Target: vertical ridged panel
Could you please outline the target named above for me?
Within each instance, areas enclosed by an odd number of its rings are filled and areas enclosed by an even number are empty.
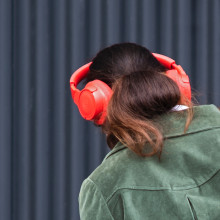
[[[162,33],[162,37],[158,40],[160,40],[160,53],[165,54],[168,56],[173,57],[173,49],[175,45],[174,44],[174,38],[175,34],[173,22],[176,20],[174,16],[174,12],[173,8],[174,8],[173,4],[173,0],[168,0],[166,1],[161,1],[160,10],[160,12],[158,16],[160,18],[159,22],[160,26],[160,33]]]
[[[201,0],[201,2],[197,2],[196,7],[196,29],[196,38],[195,43],[194,41],[196,47],[195,62],[195,87],[199,90],[197,91],[201,91],[201,95],[204,95],[203,98],[205,102],[207,102],[208,84],[208,77],[209,71],[208,67],[209,63],[209,50],[208,52],[209,38],[210,34],[208,31],[208,21],[209,17],[208,16],[208,10],[209,2],[205,0]]]
[[[142,34],[141,39],[141,44],[147,47],[151,50],[155,52],[156,52],[157,43],[156,38],[156,37],[160,37],[157,34],[157,25],[156,23],[158,18],[159,18],[157,14],[155,13],[156,11],[156,1],[152,0],[146,1],[142,0],[141,3],[140,7],[140,11],[137,13],[140,13],[141,19],[141,30]]]
[[[186,70],[191,79],[192,86],[201,95],[197,97],[201,104],[212,103],[220,106],[220,76],[219,72],[220,66],[220,4],[219,0],[208,1],[204,0],[142,0],[138,1],[134,0],[75,0],[71,1],[53,0],[26,0],[16,1],[0,0],[0,177],[0,219],[9,220],[60,220],[79,219],[78,208],[78,195],[81,183],[101,162],[108,149],[105,142],[105,138],[100,129],[82,119],[76,107],[72,102],[69,87],[69,79],[72,72],[92,58],[100,49],[114,43],[131,41],[139,43],[147,47],[154,52],[162,53],[171,57]]]
[[[210,92],[208,98],[208,102],[210,103],[214,103],[219,106],[220,106],[220,85],[219,87],[220,81],[220,75],[219,71],[220,67],[220,28],[219,22],[220,18],[220,1],[218,0],[214,0],[210,6],[210,22],[211,30],[210,28],[211,33],[210,42],[210,47],[211,55],[210,53],[211,60],[209,64],[210,71],[209,69],[208,73],[209,83],[209,88]]]
[[[12,73],[13,69],[12,55],[13,57],[12,46],[13,48],[12,42],[13,26],[12,19],[13,21],[12,7],[12,1],[8,0],[9,1],[0,1],[0,219],[11,219],[12,213],[11,207],[12,199],[12,192],[11,188],[13,179],[12,178],[12,157],[11,159],[13,140],[12,141],[13,129],[13,118],[12,114],[13,104],[13,96],[12,83],[13,77]]]
[[[13,9],[14,16],[13,23],[14,21],[13,32],[13,63],[14,67],[13,76],[14,105],[13,112],[13,116],[14,122],[13,126],[14,130],[13,143],[13,152],[12,156],[13,160],[13,173],[12,171],[13,179],[12,185],[13,201],[12,211],[13,215],[13,219],[17,218],[19,220],[23,219],[27,220],[31,218],[32,209],[35,199],[30,199],[34,197],[33,190],[35,176],[31,171],[34,167],[31,159],[33,158],[34,139],[32,143],[34,131],[32,127],[33,120],[35,120],[33,112],[35,110],[33,104],[35,100],[33,88],[35,81],[31,79],[35,76],[35,68],[32,64],[33,53],[31,45],[36,43],[32,41],[30,35],[31,31],[30,10],[30,5],[27,0],[22,0],[19,5],[14,1],[14,11]]]

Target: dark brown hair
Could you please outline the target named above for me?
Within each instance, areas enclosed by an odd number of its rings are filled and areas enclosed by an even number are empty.
[[[94,59],[86,79],[87,82],[97,79],[101,80],[110,86],[113,90],[113,94],[109,103],[106,120],[102,127],[107,136],[107,142],[110,148],[113,148],[116,143],[120,141],[137,154],[141,156],[151,156],[155,154],[161,154],[163,145],[163,135],[159,128],[153,123],[153,119],[158,116],[168,112],[177,104],[182,100],[186,100],[184,104],[191,105],[189,101],[182,98],[177,84],[171,79],[165,75],[166,68],[158,62],[149,50],[139,45],[132,43],[124,43],[111,46],[99,52]],[[190,109],[186,123],[185,130],[187,129],[192,118],[192,112]],[[151,150],[143,148],[147,142]]]

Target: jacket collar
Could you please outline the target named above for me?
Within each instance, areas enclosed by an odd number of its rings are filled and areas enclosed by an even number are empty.
[[[196,133],[204,130],[208,130],[216,128],[220,128],[220,112],[218,108],[216,106],[212,105],[199,105],[201,106],[197,106],[193,107],[194,113],[193,119],[186,133],[184,133],[184,129],[187,115],[187,111],[183,110],[184,111],[178,111],[170,112],[162,116],[161,116],[154,120],[155,124],[157,124],[163,133],[165,139],[169,139],[175,137],[192,134],[192,133]],[[116,153],[127,148],[127,147],[122,144],[123,143],[118,142],[115,146],[106,156],[104,160]]]

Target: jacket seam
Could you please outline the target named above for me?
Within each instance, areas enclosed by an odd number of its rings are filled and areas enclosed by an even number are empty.
[[[128,186],[116,188],[113,193],[112,192],[108,198],[107,196],[106,203],[108,203],[113,196],[117,193],[117,191],[125,189],[136,190],[153,191],[182,191],[186,191],[194,188],[198,188],[210,181],[220,170],[219,168],[211,177],[204,182],[201,183],[197,185],[193,185],[178,187],[163,187],[159,188],[153,187],[151,189],[148,187],[149,188],[144,188],[140,186]]]
[[[187,133],[188,132],[185,133],[173,135],[166,135],[163,137],[167,139],[174,138],[184,136],[190,135],[193,134],[202,132],[212,130],[220,129],[220,126],[215,126],[217,127],[205,128],[207,129],[197,130],[191,131]]]

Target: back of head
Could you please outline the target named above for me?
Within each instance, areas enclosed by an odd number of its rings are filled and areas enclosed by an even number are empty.
[[[102,127],[107,136],[107,141],[111,149],[119,141],[125,144],[125,145],[136,153],[142,156],[151,156],[158,153],[161,154],[163,143],[163,137],[161,132],[154,124],[152,119],[171,110],[180,100],[181,95],[177,84],[171,79],[165,75],[166,68],[162,65],[159,62],[148,49],[139,45],[132,43],[122,43],[108,47],[99,52],[94,59],[86,79],[87,82],[98,79],[104,82],[112,88],[113,94],[109,103],[108,107],[106,120]],[[144,148],[146,142],[148,142],[151,149],[146,151]]]
[[[166,70],[164,66],[161,65],[148,49],[139,45],[132,43],[123,43],[119,44],[115,44],[100,51],[93,60],[93,62],[90,68],[90,72],[87,76],[87,82],[97,79],[101,80],[107,84],[111,87],[115,81],[119,78],[124,75],[128,75],[133,72],[142,71],[150,71],[163,72]]]

